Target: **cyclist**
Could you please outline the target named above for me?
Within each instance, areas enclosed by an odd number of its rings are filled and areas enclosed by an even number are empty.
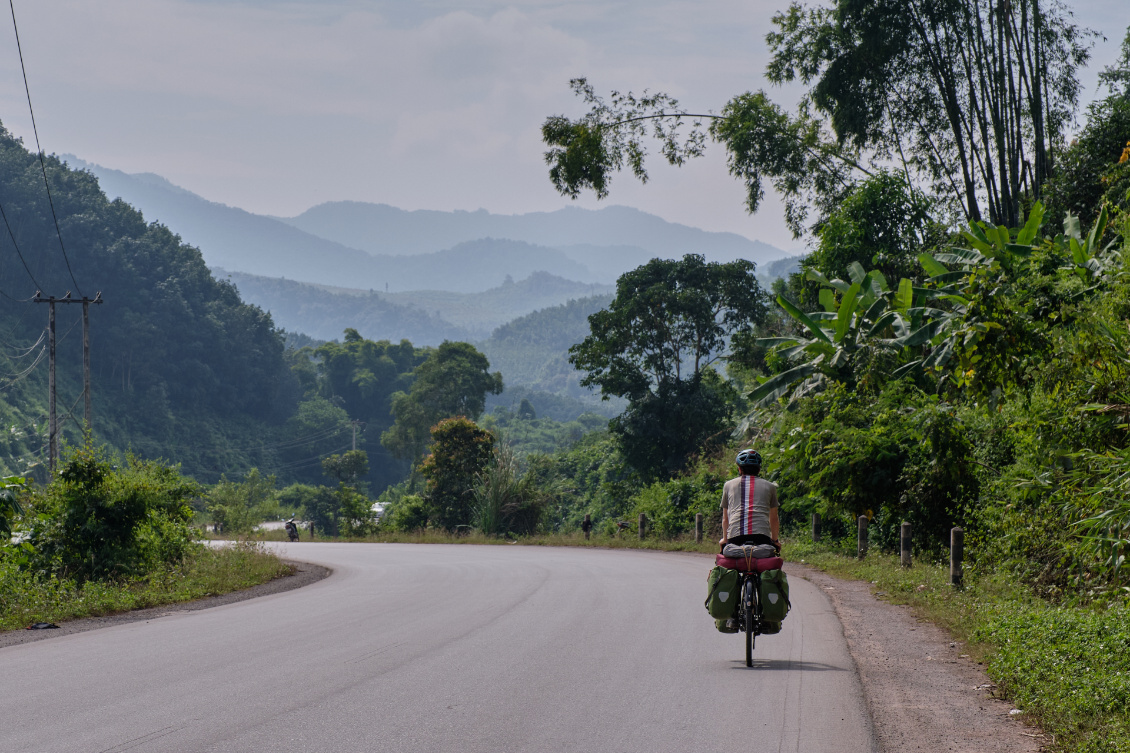
[[[753,545],[752,557],[774,556],[780,553],[777,485],[758,476],[763,462],[760,454],[750,448],[737,453],[736,462],[740,470],[739,476],[726,482],[723,489],[721,504],[723,536],[719,543],[724,556],[750,556],[741,549]]]

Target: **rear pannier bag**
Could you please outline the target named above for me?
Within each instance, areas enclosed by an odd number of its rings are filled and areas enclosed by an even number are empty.
[[[785,617],[791,605],[789,601],[787,577],[783,570],[768,570],[761,574],[760,597],[760,602],[762,613],[761,618],[763,622],[773,622],[780,623]]]
[[[710,572],[708,579],[708,596],[705,602],[705,606],[710,615],[717,620],[723,620],[731,618],[735,615],[740,597],[738,592],[740,583],[740,576],[737,570],[715,566]]]

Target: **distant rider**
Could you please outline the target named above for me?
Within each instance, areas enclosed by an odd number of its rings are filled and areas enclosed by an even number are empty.
[[[719,542],[724,555],[742,556],[739,548],[753,546],[753,556],[772,556],[780,553],[777,485],[758,476],[763,462],[760,454],[751,449],[746,449],[737,454],[736,461],[741,475],[725,483],[721,502],[723,537]],[[776,551],[769,552],[769,545]]]

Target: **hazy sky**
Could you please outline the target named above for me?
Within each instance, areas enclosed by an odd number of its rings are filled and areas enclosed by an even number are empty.
[[[248,0],[16,0],[16,13],[43,148],[129,172],[155,172],[207,198],[260,213],[291,216],[324,201],[346,199],[387,203],[407,209],[484,209],[500,213],[552,210],[571,203],[554,192],[546,176],[538,128],[548,114],[583,112],[566,85],[570,77],[587,76],[600,90],[649,88],[669,92],[694,111],[717,110],[735,93],[767,87],[763,75],[770,18],[787,0],[601,0],[431,1],[325,0],[321,2]],[[725,171],[724,154],[715,147],[707,157],[677,171],[652,161],[652,181],[644,187],[625,173],[614,180],[609,203],[626,204],[691,226],[736,232],[789,249],[796,248],[774,200],[753,218],[742,210],[742,189]],[[10,17],[0,18],[0,121],[34,147]],[[1084,78],[1093,97],[1095,71],[1113,60],[1130,18],[1126,0],[1075,3],[1081,22],[1106,34]],[[791,105],[797,92],[770,90],[778,101]],[[589,197],[580,206],[599,206]]]

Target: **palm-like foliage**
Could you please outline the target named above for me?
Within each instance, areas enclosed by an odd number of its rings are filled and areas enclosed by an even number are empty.
[[[890,289],[883,275],[877,271],[865,272],[860,264],[853,262],[849,267],[850,283],[837,279],[830,280],[812,269],[807,274],[809,278],[825,286],[820,292],[819,300],[825,310],[808,314],[783,297],[778,295],[777,302],[804,330],[804,334],[760,340],[764,344],[776,346],[780,355],[796,365],[767,379],[748,395],[758,405],[765,405],[793,391],[798,396],[819,388],[829,379],[851,384],[854,380],[853,361],[861,349],[871,347],[896,350],[902,347],[901,341],[913,334],[909,320],[914,291],[910,280],[903,278],[896,289]]]
[[[747,396],[761,407],[789,394],[796,398],[822,387],[829,378],[852,387],[857,382],[856,355],[865,348],[894,352],[902,363],[891,372],[894,377],[930,370],[948,370],[956,386],[968,386],[984,354],[978,350],[988,334],[1007,325],[1005,310],[1017,292],[1013,288],[1018,264],[1032,255],[1043,220],[1043,206],[1036,202],[1024,226],[1015,230],[976,221],[963,234],[967,247],[954,247],[943,253],[918,255],[919,262],[927,277],[919,287],[904,277],[893,291],[879,271],[865,272],[857,262],[849,267],[850,284],[809,270],[807,276],[825,287],[820,291],[821,312],[806,313],[782,296],[776,301],[802,329],[802,334],[760,340],[763,344],[776,346],[778,354],[791,364],[787,369],[766,379]],[[1077,217],[1067,217],[1064,234],[1042,243],[1073,263],[1065,269],[1086,280],[1098,280],[1110,266],[1099,244],[1108,221],[1105,207],[1087,237],[1083,239]]]

